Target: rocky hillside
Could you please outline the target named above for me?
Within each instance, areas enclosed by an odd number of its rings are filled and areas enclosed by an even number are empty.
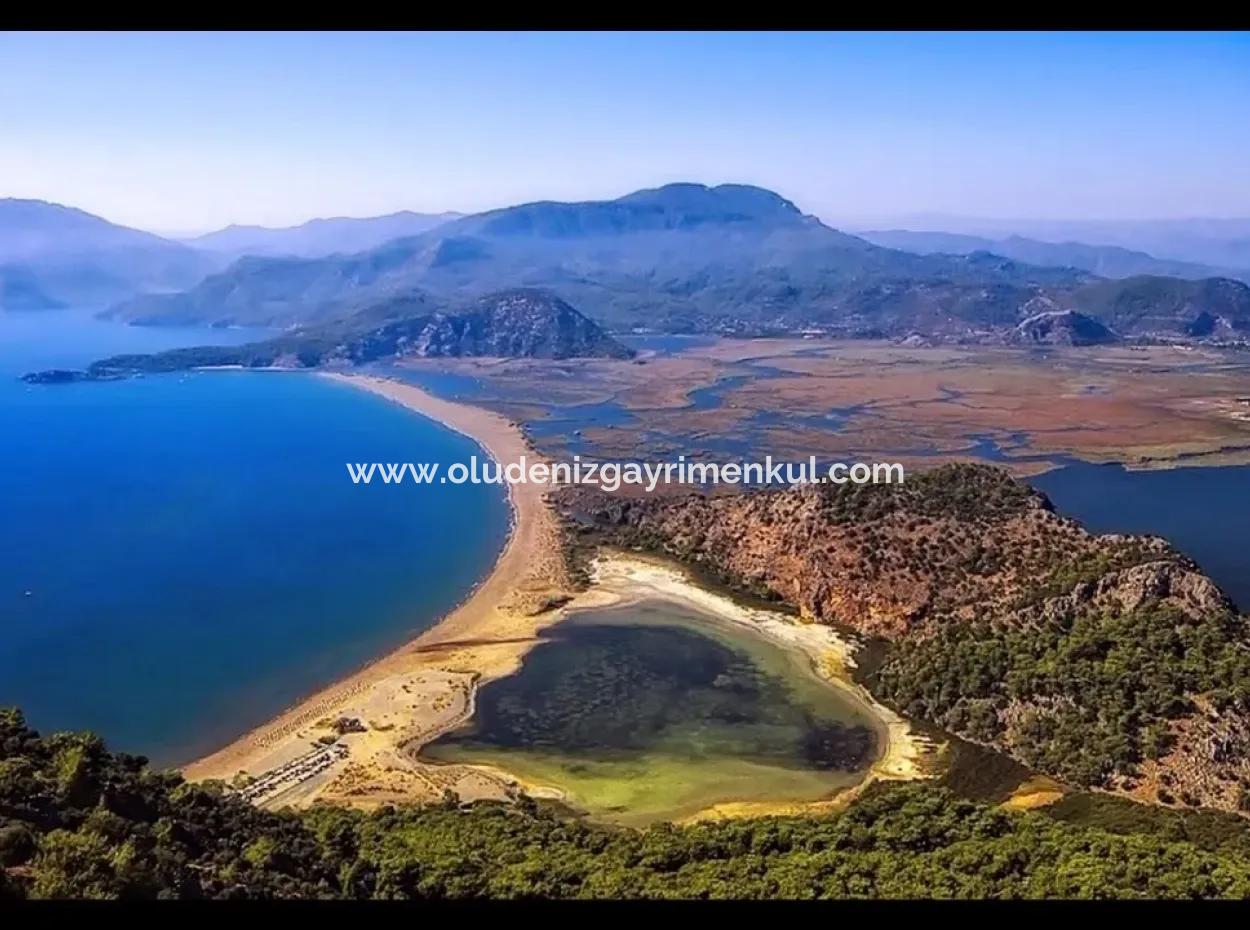
[[[142,372],[164,372],[211,366],[306,368],[346,366],[408,358],[487,357],[564,359],[571,358],[629,358],[633,353],[568,304],[542,291],[512,290],[487,296],[452,311],[442,309],[440,303],[418,293],[364,307],[343,321],[305,328],[268,341],[234,346],[177,349],[150,355],[123,355],[96,361],[85,371],[51,370],[23,376],[30,383],[116,378]]]
[[[479,299],[468,312],[452,316],[444,315],[426,324],[403,345],[396,344],[395,355],[412,354],[421,357],[464,356],[520,357],[562,359],[580,357],[629,358],[632,353],[568,303],[542,291],[515,289]]]
[[[1027,346],[1083,346],[1104,344],[1116,342],[1118,337],[1102,323],[1083,314],[1070,310],[1066,311],[1045,311],[1029,317],[1016,326],[1008,335],[1006,341],[1012,344]]]
[[[1154,335],[1162,338],[1245,339],[1250,332],[1250,285],[1226,278],[1210,278],[1194,281],[1155,276],[1139,276],[1117,281],[1104,281],[1087,284],[1066,297],[1068,305],[1098,320],[1119,334]]]
[[[567,493],[563,505],[591,540],[664,552],[744,590],[786,602],[814,621],[840,624],[892,643],[874,682],[879,694],[910,715],[931,721],[1076,785],[1110,787],[1152,800],[1234,810],[1250,805],[1250,644],[1245,624],[1212,580],[1160,538],[1093,534],[1054,512],[1044,496],[988,466],[957,465],[938,468],[895,486],[820,485],[711,497],[696,494],[628,501],[582,490]]]

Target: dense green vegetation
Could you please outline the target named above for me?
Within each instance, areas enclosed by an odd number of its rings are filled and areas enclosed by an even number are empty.
[[[1074,293],[1073,299],[1080,309],[1119,332],[1177,332],[1177,321],[1185,321],[1180,330],[1183,335],[1200,338],[1215,335],[1240,335],[1246,326],[1241,316],[1250,300],[1250,290],[1241,282],[1219,277],[1189,280],[1153,275],[1139,275],[1125,280],[1092,282]]]
[[[894,513],[902,512],[919,517],[954,518],[964,522],[997,520],[1019,514],[1044,500],[1040,494],[1002,469],[975,463],[952,463],[908,475],[906,482],[895,484],[826,484],[819,486],[822,498],[821,515],[835,523],[872,523]]]
[[[1062,822],[1039,814],[1010,814],[924,784],[874,790],[841,814],[819,818],[774,818],[642,831],[609,830],[558,817],[525,802],[514,809],[493,805],[386,808],[371,814],[321,807],[303,814],[262,812],[214,787],[184,784],[176,775],[152,773],[135,757],[109,753],[93,735],[60,734],[40,739],[14,710],[0,716],[0,894],[36,897],[272,897],[423,898],[450,897],[975,897],[1250,896],[1250,856],[1234,842],[1218,843],[1218,854],[1189,842],[1155,835],[1121,835]]]
[[[1171,808],[1139,803],[1103,793],[1087,793],[1073,792],[1045,809],[1045,814],[1053,819],[1122,835],[1147,834],[1168,842],[1186,842],[1205,850],[1241,858],[1250,857],[1250,821],[1240,815],[1220,811]]]
[[[996,467],[964,464],[945,466],[909,477],[904,485],[831,485],[763,491],[747,495],[622,501],[582,496],[569,509],[591,528],[574,533],[582,552],[590,541],[636,547],[676,558],[727,585],[781,598],[814,618],[847,626],[890,643],[869,681],[877,695],[908,716],[1007,754],[1030,768],[1081,786],[1133,788],[1143,760],[1159,760],[1177,748],[1162,774],[1142,785],[1164,802],[1250,811],[1250,779],[1243,768],[1250,703],[1250,647],[1245,620],[1195,565],[1155,536],[1096,536],[1054,513],[1045,497]]]
[[[1100,785],[1112,774],[1131,774],[1138,761],[1160,757],[1169,746],[1167,721],[1195,710],[1190,695],[1205,694],[1217,709],[1250,703],[1250,660],[1244,619],[1225,612],[1191,619],[1178,610],[1152,605],[1123,613],[1094,612],[1028,627],[994,623],[947,624],[929,636],[904,639],[893,648],[876,674],[881,694],[905,712],[937,723],[971,739],[1006,749],[1026,764],[1079,785]]]

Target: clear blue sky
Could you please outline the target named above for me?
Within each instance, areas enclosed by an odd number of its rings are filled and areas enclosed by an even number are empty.
[[[319,215],[370,215],[399,209],[472,211],[526,200],[603,198],[673,180],[740,181],[771,187],[831,222],[929,211],[997,217],[1100,218],[1250,215],[1250,36],[1243,34],[910,35],[728,34],[344,34],[40,35],[0,34],[0,196],[38,197],[76,205],[126,224],[162,230],[200,230],[231,223],[288,224]]]

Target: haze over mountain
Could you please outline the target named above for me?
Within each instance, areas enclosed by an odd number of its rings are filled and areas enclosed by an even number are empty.
[[[402,211],[386,215],[363,218],[338,217],[313,219],[297,226],[276,228],[244,225],[232,225],[216,231],[181,240],[190,246],[234,257],[245,255],[286,256],[309,258],[322,257],[337,253],[357,252],[374,248],[390,240],[420,234],[461,216],[453,212],[430,214]]]
[[[344,305],[417,287],[444,295],[466,295],[513,285],[548,287],[613,328],[760,330],[791,328],[829,314],[840,294],[860,291],[878,281],[941,278],[956,288],[982,288],[987,281],[1008,284],[1022,279],[1022,271],[1003,259],[927,257],[881,248],[823,225],[774,193],[747,186],[676,184],[611,200],[575,203],[537,202],[464,217],[420,236],[399,240],[360,254],[313,260],[245,258],[184,294],[132,300],[114,309],[117,314],[139,323],[190,322],[293,324],[343,315]],[[1069,270],[1032,269],[1023,277],[1049,283],[1074,283],[1084,278]]]
[[[190,287],[221,264],[219,260],[153,234],[121,226],[75,208],[38,200],[2,199],[0,203],[0,309],[16,310],[46,309],[66,305],[104,305],[143,292],[174,291]]]
[[[1158,259],[1194,263],[1224,269],[1234,269],[1240,277],[1250,273],[1250,218],[1215,218],[1116,220],[1069,220],[999,219],[936,214],[917,214],[892,218],[888,224],[877,221],[870,225],[852,223],[847,225],[859,234],[872,239],[870,229],[929,230],[1001,240],[1015,235],[1054,244],[1079,243],[1101,246],[1113,246],[1146,253]]]
[[[980,251],[989,252],[1030,264],[1075,267],[1107,278],[1121,278],[1136,275],[1161,275],[1192,279],[1221,276],[1250,281],[1250,269],[1220,268],[1199,263],[1157,258],[1144,252],[1106,245],[1091,245],[1080,242],[1047,242],[1014,235],[999,239],[949,232],[892,229],[862,231],[858,235],[874,244],[924,254],[968,254]]]
[[[341,318],[363,305],[417,288],[441,297],[461,299],[511,287],[545,287],[614,331],[718,332],[751,335],[812,330],[842,336],[900,336],[916,333],[945,340],[994,339],[1038,313],[1072,309],[1095,316],[1117,305],[1118,294],[1162,302],[1132,314],[1113,312],[1119,322],[1150,320],[1155,330],[1134,329],[1117,335],[1180,338],[1202,329],[1209,337],[1236,338],[1250,327],[1250,287],[1231,281],[1228,287],[1192,289],[1183,300],[1148,279],[1131,278],[1091,292],[1084,289],[1101,279],[1077,268],[1027,264],[981,250],[966,255],[922,254],[882,247],[828,227],[772,191],[744,185],[705,186],[685,183],[636,192],[611,201],[530,203],[463,217],[416,236],[395,240],[365,252],[314,259],[246,257],[182,294],[143,296],[122,303],[109,312],[132,322],[291,325]]]

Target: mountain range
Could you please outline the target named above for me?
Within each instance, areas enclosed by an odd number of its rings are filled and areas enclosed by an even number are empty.
[[[221,261],[189,247],[140,230],[117,225],[81,210],[36,200],[0,199],[0,310],[38,310],[70,305],[105,305],[137,293],[175,291],[190,287],[221,265]]]
[[[38,200],[0,199],[0,311],[34,311],[72,306],[104,308],[138,295],[185,291],[244,255],[319,257],[374,248],[390,240],[422,233],[459,216],[455,213],[425,214],[404,211],[374,218],[318,218],[290,228],[234,226],[189,239],[177,240],[122,226],[76,208]]]
[[[1219,268],[1201,263],[1159,258],[1147,253],[1111,245],[1092,245],[1081,242],[1047,242],[1015,235],[997,239],[957,233],[892,229],[861,231],[858,235],[877,245],[922,254],[942,253],[964,255],[976,252],[988,252],[1029,264],[1077,268],[1106,278],[1121,278],[1139,275],[1170,276],[1191,279],[1222,276],[1250,282],[1250,268]]]
[[[1053,244],[1077,243],[1116,247],[1146,253],[1158,259],[1200,264],[1211,267],[1238,269],[1242,275],[1250,268],[1250,217],[1113,220],[1073,220],[984,218],[932,213],[921,213],[865,223],[849,220],[844,227],[862,236],[873,230],[940,230],[944,232],[1000,240],[1016,236]]]
[[[531,203],[462,217],[420,234],[357,253],[313,259],[247,257],[182,294],[142,296],[120,304],[110,312],[131,322],[291,326],[343,317],[357,307],[416,289],[446,298],[462,299],[513,286],[547,288],[613,331],[715,332],[754,336],[807,330],[848,337],[896,337],[917,334],[946,341],[995,341],[1038,312],[1072,310],[1097,318],[1119,337],[1240,339],[1250,328],[1250,289],[1238,281],[1177,288],[1169,277],[1137,275],[1111,282],[1080,268],[1027,263],[980,249],[966,254],[921,254],[882,246],[831,228],[771,191],[744,185],[673,184],[607,201]]]
[[[381,216],[366,218],[317,218],[296,226],[282,228],[242,225],[235,225],[181,241],[192,247],[237,258],[243,255],[284,256],[315,258],[339,253],[358,252],[377,247],[390,240],[420,234],[461,216],[457,213],[426,214],[407,211],[403,211]]]
[[[347,319],[364,309],[419,292],[452,307],[464,307],[482,296],[521,287],[548,291],[614,332],[707,332],[749,336],[809,332],[845,337],[921,338],[960,342],[1018,341],[1020,325],[1040,314],[1075,313],[1082,318],[1055,317],[1062,325],[1027,326],[1025,342],[1098,332],[1085,318],[1108,330],[1097,339],[1244,341],[1250,330],[1250,287],[1207,266],[1120,249],[1012,238],[994,240],[901,232],[875,233],[881,244],[831,228],[776,193],[755,186],[680,183],[604,201],[529,203],[466,216],[401,213],[364,220],[326,219],[280,230],[234,226],[192,241],[200,248],[117,226],[76,210],[33,201],[5,201],[0,212],[0,300],[6,309],[36,309],[113,300],[104,314],[139,324],[255,325],[294,328]]]

